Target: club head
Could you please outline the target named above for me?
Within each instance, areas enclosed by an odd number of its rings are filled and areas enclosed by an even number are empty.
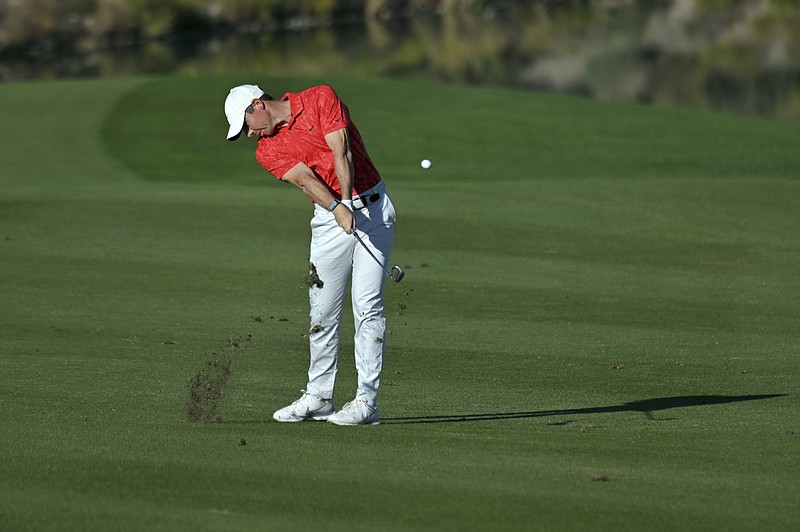
[[[399,267],[397,266],[393,266],[395,267],[392,267],[390,278],[395,282],[400,282],[403,278],[405,274],[403,270]]]

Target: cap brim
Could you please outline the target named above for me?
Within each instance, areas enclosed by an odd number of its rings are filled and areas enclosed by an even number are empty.
[[[241,117],[232,123],[229,128],[227,135],[227,140],[232,141],[236,140],[240,135],[243,129],[244,123],[244,113],[242,113]]]

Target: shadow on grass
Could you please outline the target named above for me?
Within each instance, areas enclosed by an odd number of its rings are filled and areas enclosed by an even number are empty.
[[[624,403],[620,405],[570,409],[515,412],[451,415],[382,418],[381,422],[387,424],[403,424],[448,423],[478,421],[495,421],[511,419],[538,418],[543,417],[577,415],[625,412],[638,412],[643,414],[649,419],[655,419],[652,413],[679,408],[723,404],[766,399],[781,397],[788,394],[769,394],[761,395],[726,396],[714,395],[682,396],[648,399]]]

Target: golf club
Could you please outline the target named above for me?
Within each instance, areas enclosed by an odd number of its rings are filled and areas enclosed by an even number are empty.
[[[373,253],[363,241],[354,229],[353,234],[359,242],[375,261],[379,264],[390,279],[395,282],[399,282],[403,279],[404,275],[404,271],[398,266],[394,266],[390,272]]]

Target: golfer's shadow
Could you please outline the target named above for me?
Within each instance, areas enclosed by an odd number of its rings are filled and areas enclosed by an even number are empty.
[[[767,394],[761,395],[727,396],[713,395],[681,396],[648,399],[624,403],[620,405],[554,410],[546,410],[522,412],[509,412],[455,415],[419,416],[387,418],[382,418],[381,422],[387,424],[405,424],[446,423],[480,421],[496,421],[500,420],[593,414],[624,412],[636,412],[644,414],[648,419],[655,419],[653,413],[680,408],[734,403],[738,402],[760,400],[781,397],[788,394]]]

